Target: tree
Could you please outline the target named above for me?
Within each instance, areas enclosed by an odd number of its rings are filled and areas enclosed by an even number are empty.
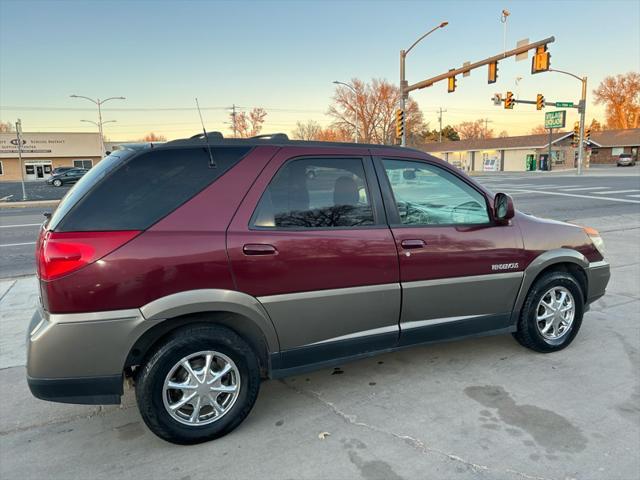
[[[459,141],[460,139],[457,131],[450,125],[446,125],[446,126],[442,128],[442,141]],[[440,141],[440,130],[436,129],[428,131],[425,137],[425,142],[436,142]]]
[[[399,88],[383,79],[374,79],[368,84],[354,77],[351,82],[356,92],[344,86],[337,85],[334,95],[332,104],[329,108],[328,114],[335,119],[332,127],[349,133],[349,138],[354,138],[356,118],[357,117],[359,141],[368,143],[389,144],[395,142],[395,113],[399,105],[401,96]],[[414,145],[423,143],[428,132],[422,113],[414,100],[407,100],[405,114],[405,122],[407,130],[407,143]]]
[[[303,140],[318,140],[318,138],[322,132],[322,128],[320,124],[312,120],[309,120],[305,122],[300,121],[296,122],[296,128],[293,130],[292,135],[294,139]]]
[[[14,127],[12,123],[10,122],[0,122],[0,133],[9,133],[14,131]]]
[[[232,128],[237,136],[244,138],[252,137],[258,135],[261,131],[267,113],[262,107],[254,107],[248,114],[245,112],[240,112],[230,113]]]
[[[509,137],[509,135],[508,131],[504,130],[502,130],[498,135],[499,138],[505,138]]]
[[[148,132],[144,137],[139,140],[141,142],[164,142],[166,141],[166,137],[162,135],[158,135],[153,132]]]
[[[541,124],[542,125],[538,125],[531,129],[531,135],[548,134],[548,130]]]
[[[589,127],[592,132],[598,132],[604,130],[603,126],[602,125],[598,120],[594,119],[593,118],[589,126]]]
[[[609,129],[627,129],[640,127],[640,73],[634,72],[629,72],[626,74],[620,74],[606,77],[593,92],[596,104],[604,104],[606,108],[606,124]]]
[[[462,122],[456,127],[461,139],[475,139],[494,138],[494,131],[486,126],[487,124],[485,119],[479,119],[475,121]]]

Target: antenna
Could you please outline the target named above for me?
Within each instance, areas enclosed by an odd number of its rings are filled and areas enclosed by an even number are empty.
[[[204,137],[207,147],[209,158],[209,168],[217,168],[217,165],[213,157],[204,123],[197,97],[196,96],[195,100],[200,119],[202,125]]]

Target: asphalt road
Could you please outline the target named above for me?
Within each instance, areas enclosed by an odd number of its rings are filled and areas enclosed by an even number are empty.
[[[609,167],[592,170],[580,177],[572,173],[567,174],[551,172],[547,173],[540,172],[489,174],[474,177],[494,191],[503,191],[512,195],[517,208],[525,212],[564,221],[572,221],[587,217],[614,215],[636,212],[640,210],[640,167],[616,168]],[[5,209],[0,208],[0,278],[8,278],[16,276],[33,274],[36,270],[33,255],[37,233],[43,220],[42,213],[52,209],[45,207],[37,208]],[[49,187],[60,197],[63,190]]]
[[[30,182],[25,182],[25,191],[27,196],[27,200],[56,200],[62,198],[73,185],[64,185],[60,187],[55,187],[43,181],[32,181]],[[5,202],[18,202],[23,200],[22,195],[22,187],[20,182],[0,182],[0,201]]]
[[[572,346],[551,355],[536,354],[519,346],[509,334],[413,348],[342,365],[338,376],[332,368],[263,384],[255,408],[239,428],[224,438],[198,446],[179,447],[158,439],[146,429],[136,408],[132,391],[127,389],[122,406],[81,406],[43,402],[31,397],[25,382],[25,329],[37,300],[36,279],[0,280],[0,382],[4,393],[0,419],[0,478],[49,479],[112,479],[116,478],[196,480],[212,478],[410,480],[414,479],[499,480],[637,480],[640,467],[640,197],[640,180],[637,170],[598,172],[579,178],[571,175],[543,174],[485,176],[480,179],[495,190],[513,193],[518,208],[541,216],[577,221],[601,230],[613,272],[607,294],[591,307]],[[3,241],[7,230],[18,239],[34,237],[37,227],[16,227],[40,219],[39,212],[1,211]]]

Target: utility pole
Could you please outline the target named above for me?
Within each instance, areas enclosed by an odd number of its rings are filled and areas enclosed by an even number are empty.
[[[439,142],[442,142],[442,112],[447,112],[446,108],[444,111],[441,106],[439,109],[439,114],[438,118],[439,124]]]
[[[232,125],[234,138],[238,137],[237,136],[237,132],[236,113],[236,108],[235,104],[232,104],[232,114],[231,112],[232,120]]]
[[[22,152],[22,140],[21,136],[22,132],[21,120],[18,119],[15,125],[18,145],[17,146],[19,163],[21,172],[22,199],[23,201],[27,200],[24,177],[24,171],[25,171],[23,163]]]
[[[482,120],[484,120],[484,122],[485,126],[483,134],[482,133],[483,139],[487,137],[486,136],[488,131],[488,123],[492,123],[494,121],[492,121],[487,118],[486,118]]]

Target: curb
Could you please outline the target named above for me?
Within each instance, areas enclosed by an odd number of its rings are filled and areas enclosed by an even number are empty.
[[[37,207],[44,207],[49,206],[56,207],[61,200],[35,200],[33,201],[7,202],[0,202],[0,209],[22,208]]]

